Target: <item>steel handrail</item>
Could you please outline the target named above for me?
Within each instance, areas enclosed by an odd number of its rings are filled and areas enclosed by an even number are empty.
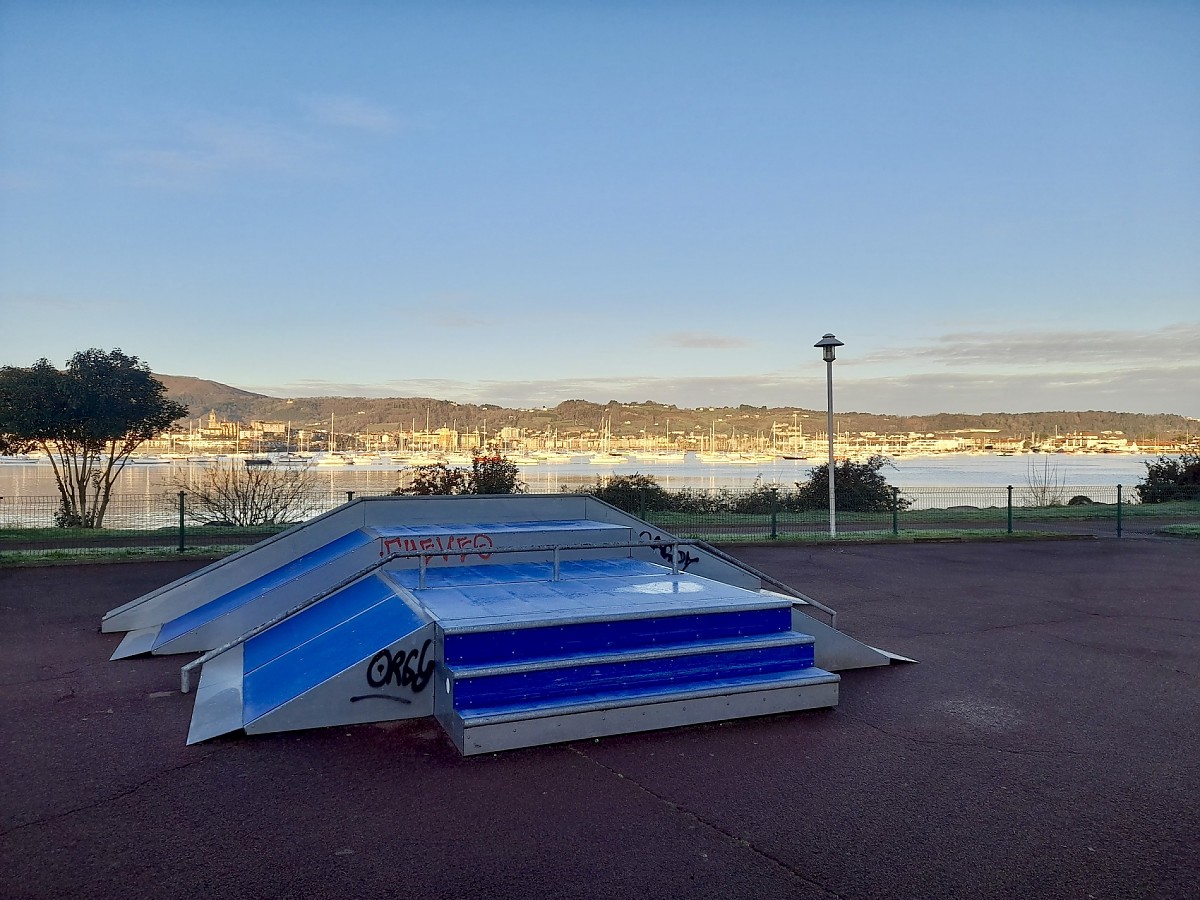
[[[832,628],[837,628],[837,612],[829,607],[795,589],[770,575],[747,564],[725,553],[702,539],[690,542],[695,546],[725,562],[729,563],[738,567],[757,577],[790,596],[797,598],[828,615],[831,619],[830,624]]]

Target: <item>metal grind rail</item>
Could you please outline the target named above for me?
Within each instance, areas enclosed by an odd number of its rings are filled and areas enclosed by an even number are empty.
[[[797,598],[830,616],[830,626],[837,629],[837,612],[831,608],[821,603],[773,577],[725,553],[714,546],[702,540],[694,540],[689,543],[725,562],[734,565],[778,589],[789,596]]]
[[[181,668],[181,693],[190,693],[191,672],[217,656],[251,639],[277,624],[337,592],[395,560],[409,558],[418,558],[418,589],[425,589],[428,563],[432,558],[458,556],[464,559],[469,556],[489,557],[495,554],[512,553],[554,552],[552,581],[560,581],[561,550],[581,550],[643,548],[660,549],[671,548],[670,557],[672,575],[679,574],[679,560],[675,548],[682,546],[698,546],[704,542],[693,540],[572,544],[555,544],[479,550],[433,551],[409,551],[388,554],[324,590],[224,644],[205,653]]]

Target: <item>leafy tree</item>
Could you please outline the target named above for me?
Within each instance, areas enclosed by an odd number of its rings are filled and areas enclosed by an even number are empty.
[[[391,492],[395,495],[415,495],[419,496],[471,494],[512,494],[525,492],[525,485],[518,480],[519,470],[516,464],[502,456],[475,456],[470,470],[449,466],[445,462],[411,467],[409,484],[400,486]]]
[[[880,471],[890,463],[883,455],[874,455],[860,462],[847,460],[837,464],[835,468],[836,503],[838,510],[870,512],[883,512],[892,510],[894,504],[905,510],[912,502],[902,497],[896,498],[892,487]],[[800,509],[828,509],[829,476],[827,463],[811,468],[808,481],[796,483],[795,504]]]
[[[134,450],[188,414],[186,406],[166,398],[166,388],[136,356],[128,356],[120,350],[91,349],[75,353],[61,372],[43,358],[28,368],[5,366],[0,371],[0,452],[8,454],[38,446],[50,456],[61,501],[57,524],[69,527],[100,527],[117,478]]]
[[[190,521],[210,524],[214,522],[239,526],[275,525],[301,521],[313,513],[312,500],[316,486],[315,471],[309,467],[271,466],[249,466],[236,462],[205,466],[196,476],[175,476],[170,483],[175,491],[186,491],[185,514]]]
[[[444,463],[427,464],[411,467],[409,485],[397,487],[392,493],[396,495],[414,495],[419,496],[463,494],[467,492],[468,471],[461,468],[453,468]]]
[[[525,484],[519,481],[519,469],[517,465],[501,455],[477,456],[473,459],[471,473],[468,480],[468,493],[479,494],[507,494],[524,493]]]
[[[1200,453],[1186,453],[1176,457],[1160,456],[1153,462],[1146,462],[1147,473],[1135,488],[1140,503],[1159,503],[1180,500],[1200,500]]]
[[[627,512],[638,514],[645,511],[670,510],[678,506],[674,495],[658,484],[654,476],[636,473],[632,475],[613,475],[606,477],[597,476],[593,485],[574,489],[571,493],[588,494]]]

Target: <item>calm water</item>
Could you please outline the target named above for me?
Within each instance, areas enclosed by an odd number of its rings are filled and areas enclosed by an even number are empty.
[[[946,454],[937,456],[900,459],[884,473],[890,483],[902,488],[925,487],[1023,487],[1032,477],[1073,486],[1133,486],[1146,474],[1145,462],[1155,457],[1120,455],[1029,455],[1006,457],[992,455]],[[684,462],[661,464],[633,461],[615,466],[590,464],[585,458],[576,462],[522,467],[522,477],[531,491],[556,493],[590,484],[599,476],[640,473],[654,475],[661,486],[668,488],[747,489],[758,480],[788,486],[805,479],[814,462],[780,460],[773,463],[749,465],[705,464],[690,455]],[[370,465],[315,469],[317,483],[332,495],[344,495],[346,491],[376,493],[389,491],[400,483],[399,466]],[[118,480],[117,493],[147,495],[174,489],[178,479],[185,483],[201,474],[203,467],[175,464],[128,465]],[[45,463],[0,462],[0,498],[47,497],[57,495],[51,467]]]

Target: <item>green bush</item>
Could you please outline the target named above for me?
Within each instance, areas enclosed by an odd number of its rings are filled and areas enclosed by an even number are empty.
[[[515,494],[525,492],[525,484],[519,480],[519,469],[517,465],[501,455],[489,456],[476,456],[473,460],[471,469],[452,467],[443,462],[412,467],[410,485],[397,487],[391,494],[421,496],[471,494]]]
[[[639,514],[645,511],[666,511],[675,509],[675,500],[673,495],[657,483],[655,476],[636,473],[632,475],[597,476],[593,485],[572,490],[564,489],[567,493],[588,494],[627,512],[634,514]]]
[[[885,456],[875,455],[861,462],[847,460],[837,464],[835,468],[836,505],[839,510],[865,512],[888,512],[895,507],[902,511],[912,504],[910,500],[898,497],[881,472],[884,467],[891,464]],[[809,510],[829,509],[829,464],[822,464],[810,470],[809,481],[797,482],[795,500],[798,509]]]
[[[1184,453],[1177,457],[1160,456],[1153,462],[1146,462],[1147,473],[1135,488],[1139,501],[1144,504],[1162,503],[1172,501],[1200,499],[1200,453]]]

